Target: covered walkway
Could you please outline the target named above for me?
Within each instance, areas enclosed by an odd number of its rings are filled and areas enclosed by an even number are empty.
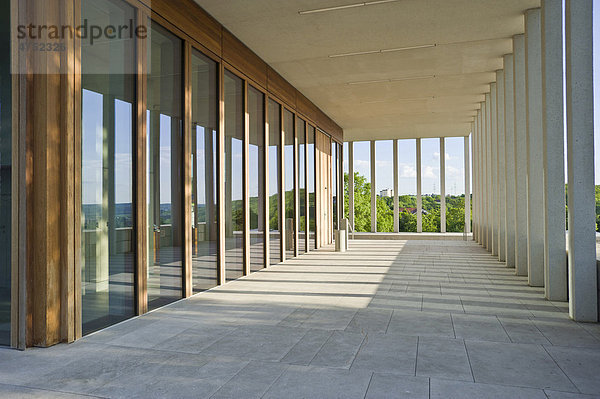
[[[544,289],[527,286],[527,277],[518,277],[473,241],[386,241],[353,241],[348,253],[336,253],[328,248],[304,255],[91,335],[72,344],[25,351],[0,350],[0,396],[22,395],[26,397],[73,397],[68,393],[101,397],[286,398],[547,398],[589,398],[600,392],[600,325],[570,321],[566,302],[553,303],[544,299]]]

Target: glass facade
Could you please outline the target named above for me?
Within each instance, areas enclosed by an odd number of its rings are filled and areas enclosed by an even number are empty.
[[[286,109],[284,112],[284,135],[285,139],[284,146],[284,163],[285,205],[285,240],[286,258],[294,257],[295,241],[295,200],[295,175],[294,136],[294,114]]]
[[[281,228],[280,211],[282,204],[281,186],[282,170],[280,162],[281,158],[281,106],[272,100],[269,100],[268,104],[269,126],[269,150],[268,152],[269,160],[269,232],[270,264],[276,264],[281,262]]]
[[[338,185],[339,175],[339,157],[338,144],[332,140],[331,143],[331,152],[332,156],[331,161],[331,182],[332,190],[331,188],[332,202],[333,227],[334,231],[338,228],[338,207],[339,189]]]
[[[398,140],[398,186],[399,208],[399,232],[417,232],[417,204],[416,195],[417,191],[416,184],[416,140],[412,139]]]
[[[248,94],[249,142],[248,156],[249,160],[248,179],[249,206],[250,250],[250,270],[253,271],[259,270],[265,267],[265,225],[266,221],[265,214],[265,139],[264,93],[249,85]]]
[[[463,232],[464,228],[465,214],[464,207],[465,203],[464,156],[464,137],[449,137],[445,139],[445,150],[446,154],[445,169],[445,185],[446,195],[445,199],[446,205],[446,232]]]
[[[191,149],[192,153],[191,182],[192,193],[191,197],[192,223],[192,276],[193,291],[198,292],[214,287],[217,283],[218,230],[217,217],[217,168],[218,154],[216,150],[218,143],[217,131],[218,119],[217,101],[218,97],[218,64],[197,51],[193,51],[191,59],[192,108]]]
[[[316,249],[316,203],[315,180],[316,176],[315,159],[315,129],[313,126],[309,125],[307,129],[307,151],[308,173],[307,179],[308,199],[308,215],[309,223],[308,221],[309,233],[309,249]]]
[[[439,138],[428,138],[421,140],[421,157],[422,163],[421,167],[422,181],[422,199],[423,213],[422,222],[423,232],[440,232],[440,163],[439,159],[440,155],[440,143]]]
[[[10,40],[0,40],[0,47],[0,345],[10,345],[11,297],[11,207],[12,167],[12,132],[11,128],[12,106],[12,101],[10,61]],[[5,38],[10,37],[10,2],[4,1],[0,6],[0,37]]]
[[[371,232],[371,181],[370,142],[366,141],[354,142],[354,158],[353,162],[354,170],[354,227],[356,232]]]
[[[231,72],[225,71],[224,82],[225,132],[224,130],[225,148],[225,199],[224,203],[225,211],[225,246],[226,280],[233,280],[243,276],[243,257],[244,240],[243,233],[244,229],[243,182],[243,152],[244,124],[244,94],[243,81]]]
[[[375,182],[376,198],[377,232],[393,232],[393,190],[394,186],[393,177],[393,143],[391,140],[375,141]]]
[[[183,241],[183,182],[182,178],[183,150],[182,130],[183,116],[182,41],[163,27],[152,21],[150,26],[151,34],[148,55],[149,72],[148,76],[147,115],[147,169],[148,263],[147,274],[148,308],[153,309],[178,299],[182,297]]]
[[[298,117],[297,122],[298,157],[298,202],[299,206],[298,213],[299,220],[298,237],[298,243],[299,253],[302,253],[306,252],[307,246],[307,235],[306,224],[307,220],[306,203],[306,128],[306,122]]]
[[[309,115],[301,116],[277,102],[262,85],[247,81],[234,69],[224,70],[219,57],[205,54],[189,38],[176,34],[169,21],[145,19],[141,23],[148,29],[147,40],[141,38],[83,42],[81,52],[81,187],[81,228],[75,238],[81,238],[81,301],[82,331],[84,335],[132,317],[138,312],[156,309],[190,294],[200,292],[266,267],[267,250],[270,264],[276,264],[317,247],[317,229],[322,223],[330,237],[333,217],[331,200],[338,199],[339,145],[333,143],[326,133],[319,137]],[[10,333],[11,155],[11,117],[10,63],[0,64],[0,344],[9,344]],[[137,22],[138,11],[135,5],[121,0],[82,0],[81,21],[100,26],[128,26]],[[318,172],[329,173],[318,165],[329,165],[329,145],[333,150],[332,175],[321,189],[316,183]],[[319,220],[317,200],[326,213]],[[7,62],[11,49],[0,47]],[[145,208],[146,215],[142,220],[137,217]],[[0,30],[10,26],[7,20]],[[139,242],[142,231],[145,239]]]
[[[82,332],[86,334],[128,318],[134,315],[135,247],[134,209],[133,190],[135,99],[135,76],[127,73],[127,62],[135,63],[135,46],[133,41],[109,41],[104,45],[82,45],[82,67],[81,196],[82,200],[81,217],[81,279],[82,301]],[[82,20],[101,26],[109,24],[119,25],[135,19],[135,10],[123,2],[107,0],[82,1]],[[88,68],[94,68],[96,73],[101,66],[106,74],[88,73]]]

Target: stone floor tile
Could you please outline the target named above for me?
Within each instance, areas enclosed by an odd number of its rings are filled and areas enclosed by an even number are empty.
[[[372,374],[372,372],[351,370],[337,370],[331,369],[300,366],[290,366],[283,374],[269,389],[263,397],[265,399],[279,399],[283,398],[290,399],[364,399]]]
[[[463,339],[455,339],[428,337],[419,337],[416,375],[420,376],[452,379],[456,380],[473,381],[473,377]]]
[[[475,341],[465,341],[474,377],[476,382],[484,383],[509,385],[576,392],[576,388],[541,345]]]
[[[417,337],[402,336],[398,335],[368,334],[365,338],[361,347],[352,364],[352,369],[362,369],[382,373],[390,373],[397,374],[414,375],[415,369],[417,350]]]
[[[342,368],[350,368],[354,359],[365,338],[363,334],[341,331],[334,331],[333,333],[318,352],[310,363],[311,366],[316,366]]]
[[[494,316],[487,316],[464,314],[453,314],[452,318],[455,332],[457,338],[505,342],[510,342],[510,339],[499,320]]]
[[[429,399],[429,379],[421,377],[397,375],[391,374],[374,373],[369,385],[365,399],[387,399],[391,398],[400,399]]]
[[[600,394],[600,349],[578,348],[574,348],[551,346],[546,346],[546,349],[564,372],[582,393],[593,394]]]
[[[488,399],[547,399],[543,390],[539,389],[516,387],[497,385],[475,383],[471,382],[455,381],[436,379],[431,379],[431,399],[479,399],[483,398]]]

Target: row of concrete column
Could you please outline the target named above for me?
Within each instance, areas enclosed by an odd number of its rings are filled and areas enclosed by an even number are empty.
[[[470,149],[469,136],[464,137],[464,166],[465,172],[464,176],[465,190],[465,233],[471,233],[471,208],[470,195],[471,191],[470,172]],[[445,137],[439,138],[440,154],[440,229],[441,233],[446,233],[446,204],[444,200],[446,196],[445,181]],[[416,177],[417,217],[417,232],[422,233],[422,182],[421,159],[421,138],[416,139]],[[376,176],[375,169],[376,158],[375,141],[370,141],[370,164],[371,194],[371,232],[377,232],[376,192],[375,187]],[[393,140],[393,176],[394,184],[393,188],[394,196],[394,232],[399,233],[399,215],[398,182],[399,175],[398,166],[398,140]],[[354,226],[354,143],[348,141],[349,163],[349,222]]]
[[[503,69],[498,70],[473,123],[473,238],[518,275],[527,277],[529,285],[545,288],[545,298],[555,301],[569,301],[570,316],[577,321],[598,322],[598,275],[595,244],[595,215],[593,98],[592,0],[566,0],[564,11],[562,0],[542,0],[540,8],[527,10],[525,14],[525,33],[513,36],[513,52],[503,56]],[[566,119],[568,187],[568,239],[566,239],[565,208],[564,141]],[[566,72],[566,93],[563,93],[563,72]],[[563,110],[563,94],[566,94],[566,116]],[[563,54],[563,28],[565,35],[566,54]],[[563,70],[563,57],[566,61],[566,71]]]

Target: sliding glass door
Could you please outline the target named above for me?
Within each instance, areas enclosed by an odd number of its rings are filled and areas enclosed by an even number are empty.
[[[176,300],[182,297],[183,239],[183,183],[182,176],[183,154],[182,128],[183,118],[182,89],[182,53],[183,41],[152,20],[148,56],[147,137],[147,208],[148,220],[148,264],[147,273],[148,309],[154,309]]]
[[[135,62],[135,43],[130,40],[121,41],[111,40],[102,45],[89,45],[85,41],[82,50],[82,81],[81,196],[82,202],[81,221],[82,332],[86,334],[133,316],[134,310],[135,231],[133,190],[135,99],[135,75],[131,74],[128,65]],[[118,25],[135,19],[134,9],[122,1],[102,0],[84,0],[82,4],[82,19],[99,26]]]
[[[233,280],[243,276],[243,243],[244,219],[243,196],[243,149],[244,127],[244,97],[243,80],[230,72],[225,70],[224,79],[225,130],[224,134],[225,142],[225,204],[225,243],[226,280]]]
[[[191,182],[192,192],[191,200],[192,220],[192,283],[194,292],[202,291],[216,286],[217,280],[218,233],[217,216],[217,151],[218,139],[217,135],[218,113],[217,108],[218,88],[217,84],[218,64],[197,51],[193,51],[191,58],[192,106],[191,150],[192,154]]]
[[[265,167],[264,163],[265,157],[265,139],[264,94],[251,86],[249,86],[247,99],[248,107],[249,129],[249,138],[248,155],[249,159],[248,178],[249,211],[250,251],[250,270],[251,272],[265,268],[264,248],[265,238]]]

